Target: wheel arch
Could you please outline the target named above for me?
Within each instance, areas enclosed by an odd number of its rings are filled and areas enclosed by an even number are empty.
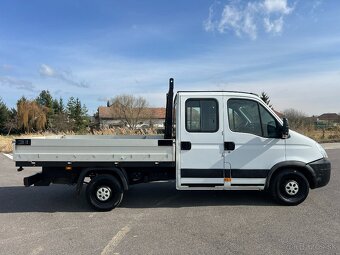
[[[268,175],[266,180],[265,189],[268,189],[271,183],[271,180],[278,174],[286,169],[293,169],[301,172],[307,179],[311,189],[315,188],[316,184],[316,177],[315,173],[311,167],[305,163],[300,161],[284,161],[286,162],[282,162],[278,163],[272,167]]]
[[[81,192],[84,180],[90,173],[109,174],[115,176],[122,185],[124,191],[129,189],[128,188],[128,179],[127,174],[125,170],[121,168],[89,168],[82,170],[78,178],[76,187],[76,191],[79,195]]]

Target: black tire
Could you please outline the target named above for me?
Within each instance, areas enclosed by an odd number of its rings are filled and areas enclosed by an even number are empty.
[[[284,170],[274,177],[274,178],[271,182],[271,195],[278,203],[286,205],[297,205],[303,202],[307,197],[309,193],[309,183],[307,179],[303,174],[296,170]]]
[[[99,211],[109,211],[113,209],[119,205],[123,198],[123,189],[119,181],[113,175],[101,174],[103,175],[98,175],[93,178],[88,185],[86,189],[86,193],[87,201],[91,207]]]

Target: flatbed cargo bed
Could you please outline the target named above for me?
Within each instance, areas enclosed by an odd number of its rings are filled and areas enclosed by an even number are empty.
[[[91,163],[95,162],[100,163],[112,163],[116,164],[125,163],[129,163],[146,162],[154,164],[175,162],[174,139],[164,139],[162,135],[142,135],[124,136],[102,135],[77,135],[75,136],[65,135],[63,136],[57,136],[37,137],[25,139],[17,139],[15,143],[15,149],[14,158],[17,166],[43,166],[49,163],[56,165],[72,164],[78,162]]]

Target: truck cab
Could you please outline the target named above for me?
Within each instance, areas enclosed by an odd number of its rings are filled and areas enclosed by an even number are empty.
[[[325,150],[315,141],[293,131],[288,131],[287,121],[279,118],[272,109],[255,94],[239,92],[218,92],[182,91],[177,93],[175,100],[176,124],[176,171],[177,189],[183,190],[188,189],[254,190],[261,190],[270,189],[275,196],[280,196],[279,200],[288,204],[296,204],[301,202],[306,198],[309,188],[314,188],[322,186],[329,182],[330,172],[330,166]]]

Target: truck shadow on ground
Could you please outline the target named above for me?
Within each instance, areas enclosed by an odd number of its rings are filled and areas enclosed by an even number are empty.
[[[141,184],[133,186],[125,193],[123,201],[119,207],[122,208],[170,208],[193,207],[216,206],[238,206],[242,205],[257,206],[277,206],[265,192],[251,191],[176,191],[174,182],[158,183]],[[21,186],[5,187],[0,187],[0,213],[38,212],[92,212],[93,210],[87,205],[84,189],[82,193],[79,197],[76,195],[74,187],[62,185],[52,185],[48,187],[32,187],[26,188]]]

